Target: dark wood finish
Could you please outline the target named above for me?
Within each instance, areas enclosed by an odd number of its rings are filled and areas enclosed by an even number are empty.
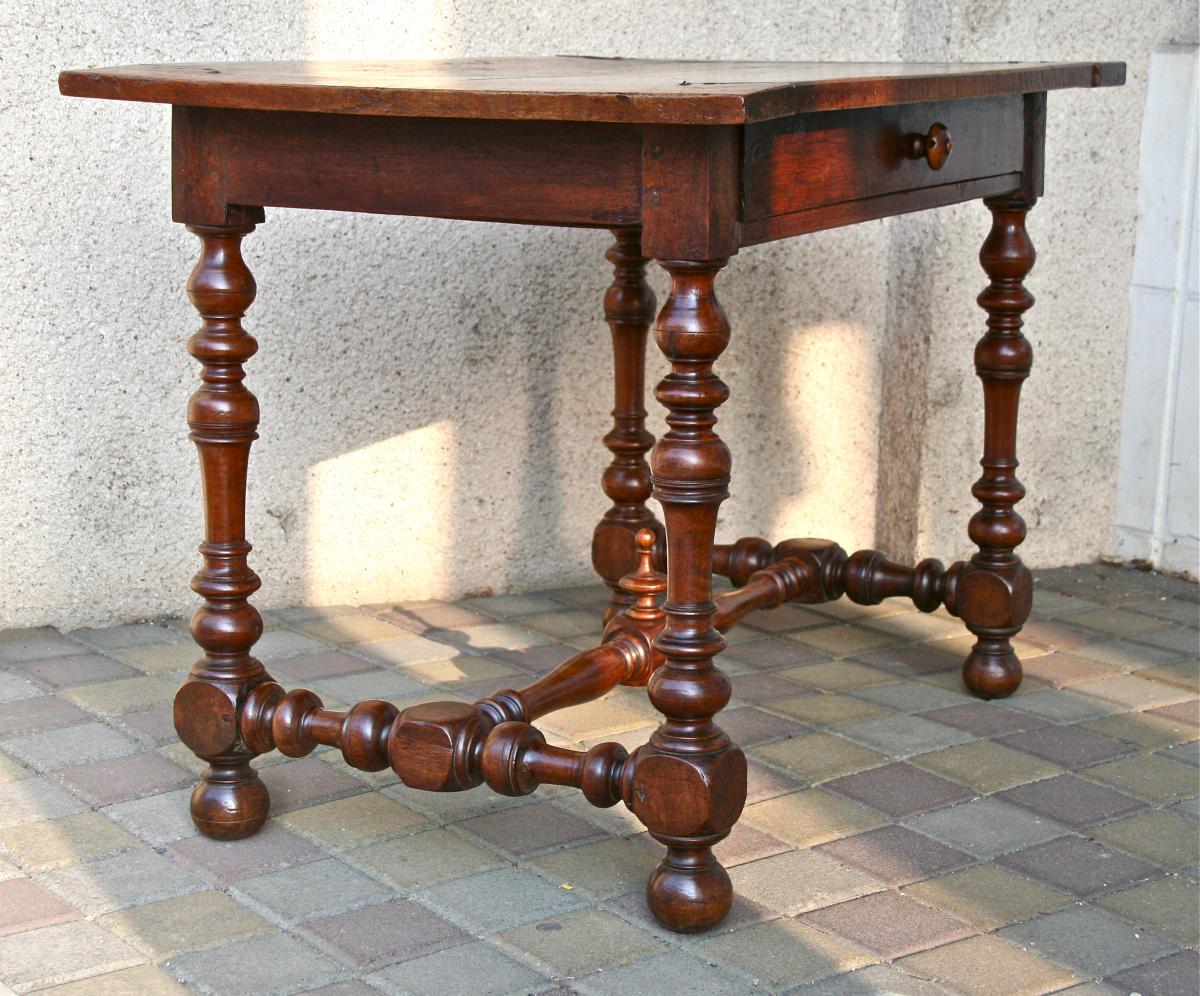
[[[729,876],[712,854],[712,847],[727,835],[742,811],[746,793],[746,759],[712,719],[731,697],[730,681],[712,661],[726,643],[714,626],[717,608],[713,600],[711,566],[718,507],[727,496],[732,457],[714,430],[716,409],[729,393],[712,368],[731,337],[728,321],[715,295],[712,283],[726,260],[662,260],[671,278],[671,292],[654,326],[656,342],[673,367],[656,389],[656,398],[666,407],[669,430],[655,445],[651,459],[655,497],[662,507],[667,536],[668,578],[665,628],[654,644],[666,659],[651,679],[648,696],[665,719],[636,757],[632,810],[668,851],[647,884],[647,900],[654,915],[673,930],[694,931],[713,926],[725,916],[733,897]]]
[[[614,458],[602,477],[603,492],[613,503],[594,530],[592,544],[592,565],[614,593],[604,621],[633,604],[636,596],[623,590],[620,579],[637,567],[636,534],[646,527],[661,537],[662,526],[645,504],[651,495],[650,470],[645,458],[655,439],[645,428],[645,356],[648,331],[655,314],[655,297],[645,278],[646,259],[641,253],[638,229],[615,229],[615,242],[605,255],[613,267],[613,281],[604,298],[604,315],[612,333],[614,388],[613,428],[602,440]],[[658,545],[665,554],[665,544],[659,539]]]
[[[991,282],[977,299],[988,314],[987,331],[974,350],[976,371],[983,384],[985,420],[982,475],[971,491],[983,507],[970,519],[969,536],[980,549],[962,569],[957,582],[956,611],[978,639],[963,668],[964,681],[974,693],[984,698],[1004,697],[1015,691],[1021,680],[1021,664],[1010,643],[1027,618],[1032,604],[1032,577],[1013,550],[1026,538],[1026,524],[1014,508],[1026,492],[1017,477],[1016,438],[1020,389],[1032,366],[1032,348],[1022,333],[1023,314],[1035,301],[1022,282],[1033,266],[1036,253],[1025,229],[1025,217],[1033,203],[1016,196],[987,200],[994,221],[978,257]]]
[[[556,57],[388,62],[284,62],[141,65],[67,71],[58,77],[64,95],[238,109],[413,117],[567,120],[647,124],[734,125],[805,112],[1038,92],[1066,88],[1122,85],[1126,71],[1123,63],[1001,63],[953,64],[688,61]]]
[[[1031,363],[1020,316],[1033,302],[1022,281],[1035,261],[1023,220],[1043,186],[1047,89],[1120,84],[1122,64],[917,66],[667,62],[559,58],[358,64],[301,63],[136,67],[63,73],[63,93],[172,103],[174,215],[201,238],[202,251],[188,290],[204,322],[188,347],[204,369],[188,417],[200,457],[206,513],[203,565],[192,586],[204,599],[191,628],[204,653],[177,694],[174,719],[182,741],[209,764],[192,799],[192,815],[202,832],[224,840],[252,834],[267,818],[268,796],[249,761],[274,748],[293,758],[328,744],[356,769],[392,768],[409,787],[451,792],[487,783],[496,792],[523,796],[544,783],[574,787],[597,807],[623,802],[668,849],[646,888],[650,909],[671,930],[700,930],[720,922],[733,900],[730,879],[711,852],[736,823],[746,797],[746,759],[714,720],[731,695],[730,682],[714,663],[727,631],[754,610],[847,597],[863,605],[904,596],[926,613],[945,606],[978,637],[962,671],[967,687],[983,698],[1011,694],[1022,676],[1011,642],[1029,612],[1031,578],[1014,551],[1024,537],[1015,447],[1019,389]],[[593,563],[613,591],[602,642],[520,689],[502,689],[475,702],[427,702],[404,709],[379,700],[330,711],[312,691],[280,687],[250,653],[263,625],[249,598],[258,587],[245,536],[246,474],[259,411],[242,378],[257,345],[241,324],[256,291],[239,244],[262,218],[264,205],[613,228],[613,281],[604,302],[613,341],[615,406],[603,487],[612,504],[593,534]],[[899,565],[873,549],[852,553],[825,539],[714,541],[718,509],[727,495],[732,459],[714,429],[727,389],[713,369],[731,334],[712,285],[729,257],[748,244],[983,197],[994,222],[979,258],[991,282],[980,298],[989,326],[975,353],[986,405],[983,474],[972,491],[981,504],[968,529],[979,551],[966,563]],[[645,684],[664,720],[646,744],[630,752],[615,743],[575,751],[550,745],[533,724],[540,716],[602,696],[620,683]],[[644,276],[647,258],[662,259],[672,290],[653,328],[672,370],[656,389],[671,430],[652,448],[643,410],[645,342],[655,303]],[[712,574],[729,576],[737,588],[713,597]],[[652,492],[663,508],[663,526],[645,505]]]
[[[255,297],[255,282],[239,251],[242,238],[255,227],[250,223],[239,227],[191,229],[200,237],[202,254],[188,281],[188,295],[203,320],[201,329],[188,340],[188,352],[202,364],[201,385],[188,404],[188,424],[199,455],[205,506],[205,538],[200,547],[204,565],[192,580],[192,589],[206,600],[191,620],[191,634],[206,656],[193,666],[174,703],[174,721],[181,740],[209,765],[192,795],[191,814],[198,829],[217,839],[236,839],[256,832],[268,816],[268,792],[248,762],[255,755],[242,742],[237,718],[241,701],[247,691],[270,677],[249,651],[262,633],[262,617],[247,600],[262,584],[247,562],[251,547],[245,536],[245,501],[250,444],[257,438],[258,402],[244,384],[244,363],[256,353],[258,343],[242,328],[241,319]]]

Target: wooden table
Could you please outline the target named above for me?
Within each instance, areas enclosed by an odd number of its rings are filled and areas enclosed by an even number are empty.
[[[721,634],[752,610],[847,597],[863,605],[905,596],[926,613],[943,606],[978,637],[962,671],[968,689],[985,698],[1010,695],[1021,681],[1020,663],[1010,644],[1031,609],[1031,578],[1014,551],[1025,536],[1015,446],[1019,390],[1032,362],[1021,319],[1034,300],[1021,283],[1035,261],[1024,218],[1041,192],[1047,90],[1122,84],[1122,63],[917,65],[651,61],[583,58],[382,63],[253,63],[139,66],[65,72],[59,86],[68,95],[167,103],[173,105],[173,216],[199,237],[202,251],[187,288],[203,324],[187,346],[203,370],[187,416],[201,462],[206,516],[201,568],[191,585],[204,600],[190,627],[205,655],[176,695],[175,722],[181,740],[209,765],[192,798],[191,813],[201,832],[224,840],[253,834],[268,816],[268,794],[249,761],[273,748],[295,758],[323,743],[339,747],[350,765],[373,771],[391,766],[408,786],[441,792],[487,784],[497,792],[523,796],[542,783],[575,786],[597,807],[623,802],[668,849],[646,887],[649,907],[672,930],[699,930],[719,923],[731,905],[731,880],[711,852],[738,820],[746,795],[746,758],[713,720],[732,694],[730,681],[713,662],[725,644]],[[241,322],[256,292],[239,247],[269,207],[326,209],[611,229],[614,279],[603,304],[614,347],[616,408],[603,487],[612,504],[593,533],[593,563],[613,592],[603,641],[522,690],[503,690],[475,703],[434,702],[404,710],[373,700],[336,713],[309,690],[284,691],[250,653],[263,625],[249,598],[261,582],[248,565],[244,518],[248,458],[260,414],[242,369],[258,347]],[[713,290],[716,276],[740,248],[819,230],[982,197],[994,221],[979,257],[990,282],[978,299],[989,317],[974,357],[984,396],[983,474],[971,489],[981,506],[966,527],[978,550],[966,563],[899,565],[868,549],[849,556],[831,540],[714,542],[717,513],[729,484],[731,456],[715,431],[715,411],[729,394],[713,367],[729,340],[730,326]],[[531,723],[541,715],[602,696],[619,683],[643,685],[664,719],[647,744],[630,753],[613,742],[581,752],[550,746]],[[650,325],[672,370],[655,389],[670,428],[656,443],[644,427],[644,351]],[[650,258],[670,273],[671,291],[658,315],[643,273]],[[736,590],[713,597],[713,573],[731,578]],[[645,503],[653,496],[663,510],[661,524]]]

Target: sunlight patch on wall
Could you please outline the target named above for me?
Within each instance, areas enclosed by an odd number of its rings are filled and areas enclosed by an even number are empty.
[[[456,444],[454,424],[439,421],[316,464],[309,472],[305,604],[365,604],[394,600],[455,596],[453,571]]]
[[[796,329],[781,358],[790,390],[784,391],[780,431],[803,440],[804,488],[781,499],[770,536],[773,542],[792,537],[813,536],[835,540],[850,551],[873,543],[878,455],[879,368],[871,331],[851,322],[813,324]]]

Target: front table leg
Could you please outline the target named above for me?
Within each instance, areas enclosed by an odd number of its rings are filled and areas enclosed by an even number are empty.
[[[656,389],[656,397],[668,410],[669,431],[655,444],[651,459],[654,495],[663,509],[667,539],[668,573],[665,628],[654,643],[666,660],[649,681],[649,699],[666,718],[637,755],[633,784],[633,811],[668,851],[648,881],[647,899],[654,916],[674,931],[697,931],[717,924],[729,910],[733,894],[729,876],[712,854],[712,846],[726,837],[743,810],[746,793],[745,755],[712,720],[732,694],[729,680],[712,660],[726,645],[716,628],[711,569],[717,511],[727,494],[732,457],[715,432],[715,409],[729,396],[727,386],[713,373],[713,364],[729,342],[729,323],[713,292],[713,281],[726,259],[699,262],[668,260],[661,263],[671,276],[671,293],[655,324],[656,341],[673,368]]]
[[[978,257],[991,283],[978,297],[978,303],[988,312],[987,331],[975,349],[975,367],[984,387],[985,431],[981,476],[971,491],[983,507],[970,519],[969,536],[980,549],[962,569],[957,582],[956,611],[978,639],[963,667],[963,679],[971,691],[984,698],[1005,697],[1018,689],[1022,675],[1020,662],[1010,643],[1028,617],[1032,602],[1032,576],[1014,551],[1026,536],[1025,522],[1013,507],[1026,493],[1017,476],[1016,443],[1019,393],[1032,364],[1032,348],[1022,333],[1022,315],[1035,301],[1022,282],[1034,264],[1035,252],[1025,228],[1025,217],[1034,202],[1015,195],[985,199],[994,221]]]
[[[202,242],[202,254],[188,281],[188,295],[203,319],[202,327],[188,342],[189,353],[202,364],[201,386],[188,402],[188,423],[199,454],[205,505],[205,539],[200,548],[204,564],[192,580],[192,589],[206,600],[191,620],[191,633],[206,655],[194,665],[175,699],[174,719],[181,741],[209,764],[191,798],[191,818],[202,833],[222,840],[251,836],[266,820],[269,803],[267,790],[249,762],[256,754],[245,747],[237,717],[247,691],[270,677],[249,651],[262,633],[262,618],[247,599],[262,583],[246,561],[251,548],[245,537],[245,506],[248,457],[259,419],[258,401],[244,385],[243,363],[256,353],[257,343],[241,326],[241,318],[255,297],[255,281],[240,254],[240,241],[255,225],[238,226],[189,226]]]

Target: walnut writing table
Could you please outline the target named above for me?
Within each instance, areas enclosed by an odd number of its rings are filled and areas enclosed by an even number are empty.
[[[187,416],[201,464],[207,518],[201,568],[191,585],[204,600],[190,628],[205,655],[176,695],[175,724],[183,742],[209,764],[191,800],[194,823],[209,836],[231,840],[256,832],[268,815],[268,794],[249,761],[273,748],[296,758],[323,744],[338,746],[351,765],[372,771],[391,766],[409,787],[453,792],[486,783],[500,794],[527,795],[541,783],[575,786],[597,807],[623,802],[668,850],[646,887],[650,909],[672,930],[699,930],[721,921],[732,901],[731,881],[710,850],[736,824],[746,795],[746,759],[713,719],[732,694],[729,680],[714,663],[726,631],[751,610],[847,597],[864,605],[906,596],[927,613],[943,605],[978,638],[962,669],[969,690],[985,698],[1012,694],[1022,670],[1010,643],[1031,608],[1031,576],[1014,551],[1025,535],[1015,452],[1018,394],[1032,362],[1021,319],[1034,300],[1021,283],[1035,261],[1024,218],[1041,192],[1047,90],[1122,84],[1123,64],[868,65],[551,58],[390,63],[292,63],[138,66],[63,73],[63,94],[173,104],[173,215],[201,239],[201,255],[187,286],[203,324],[187,345],[203,370]],[[284,691],[250,653],[263,625],[248,598],[261,584],[247,562],[244,514],[248,459],[260,412],[242,370],[258,346],[241,324],[256,288],[239,248],[268,205],[612,229],[614,280],[603,302],[615,352],[615,426],[603,441],[614,456],[602,484],[612,504],[593,533],[592,562],[613,592],[603,642],[521,690],[503,690],[475,703],[437,702],[404,709],[372,700],[335,713],[309,690]],[[974,355],[986,407],[982,475],[972,489],[981,506],[967,526],[978,552],[948,569],[934,559],[907,568],[869,550],[848,555],[834,542],[811,539],[714,543],[718,507],[727,496],[732,458],[713,428],[728,391],[713,369],[731,330],[712,288],[717,274],[742,246],[982,197],[994,220],[979,257],[990,282],[978,299],[989,318]],[[664,719],[647,744],[630,754],[613,742],[581,752],[550,746],[531,723],[541,715],[602,696],[619,683],[643,685]],[[672,369],[655,390],[670,429],[656,444],[644,427],[644,350],[650,325]],[[653,258],[671,277],[671,293],[658,315],[643,272]],[[737,588],[714,598],[712,574],[728,577]],[[651,495],[661,504],[663,523],[645,506]]]

